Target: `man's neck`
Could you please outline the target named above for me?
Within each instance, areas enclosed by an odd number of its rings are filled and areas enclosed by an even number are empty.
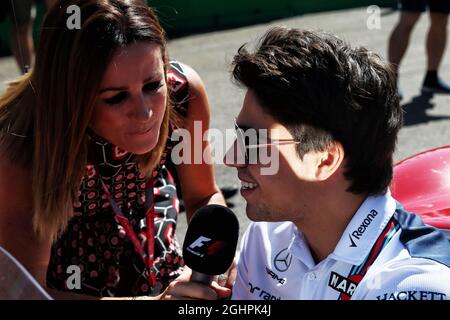
[[[358,195],[347,192],[337,193],[333,192],[321,195],[321,199],[308,214],[308,218],[296,223],[298,229],[301,230],[309,246],[313,258],[317,264],[333,252],[345,229],[350,222],[354,215],[367,197],[366,195]]]

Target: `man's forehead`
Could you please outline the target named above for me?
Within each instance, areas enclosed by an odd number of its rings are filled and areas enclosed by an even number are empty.
[[[279,121],[272,116],[267,113],[261,106],[256,96],[252,90],[248,90],[246,93],[241,111],[236,119],[236,123],[242,130],[257,129],[257,130],[264,129],[269,133],[272,138],[285,136],[288,132],[287,128],[282,125]]]
[[[252,90],[247,90],[243,103],[242,108],[236,120],[237,124],[243,129],[249,128],[262,129],[266,129],[270,127],[276,120],[264,111],[257,99],[256,96]]]

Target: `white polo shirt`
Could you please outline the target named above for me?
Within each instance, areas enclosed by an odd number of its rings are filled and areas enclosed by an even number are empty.
[[[308,246],[301,232],[290,222],[257,222],[250,225],[243,238],[237,265],[237,277],[233,289],[232,299],[239,300],[266,300],[327,299],[424,300],[435,300],[450,299],[450,243],[437,229],[424,225],[418,216],[408,213],[388,193],[375,197],[368,197],[358,210],[347,227],[333,252],[325,259],[316,265],[313,259]]]

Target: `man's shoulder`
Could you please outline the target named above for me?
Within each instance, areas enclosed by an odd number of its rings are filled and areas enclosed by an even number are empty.
[[[437,261],[431,259],[418,257],[410,257],[406,258],[393,260],[384,264],[372,267],[359,285],[354,298],[359,299],[392,300],[445,300],[450,299],[450,267]]]
[[[450,242],[441,231],[432,226],[425,224],[419,216],[413,213],[407,212],[399,203],[394,216],[400,227],[401,231],[399,238],[399,241],[408,252],[411,257],[428,259],[437,262],[450,268]]]
[[[423,223],[419,216],[407,211],[398,203],[394,217],[399,225],[399,232],[386,247],[358,286],[354,298],[359,299],[398,300],[433,300],[450,299],[450,243],[439,230]]]

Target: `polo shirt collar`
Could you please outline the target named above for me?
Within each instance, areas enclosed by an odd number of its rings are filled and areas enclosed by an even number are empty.
[[[396,202],[388,190],[385,194],[367,197],[353,217],[342,235],[334,251],[329,257],[338,260],[355,265],[361,264],[369,253],[371,249],[395,212],[396,208]]]

